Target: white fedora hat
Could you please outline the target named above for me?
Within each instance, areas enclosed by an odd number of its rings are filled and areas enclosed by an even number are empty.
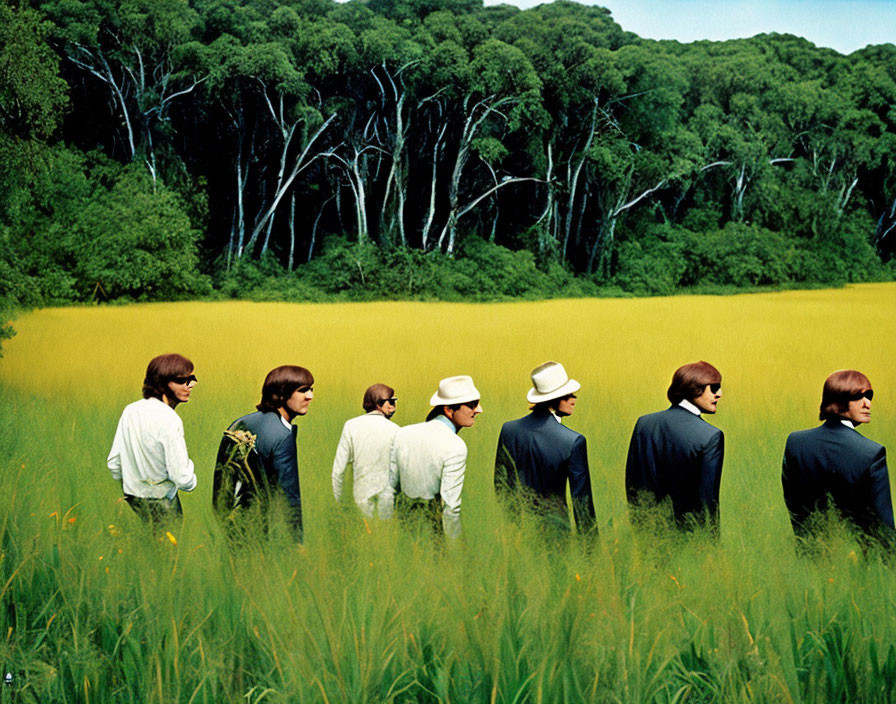
[[[429,401],[431,406],[451,405],[470,402],[481,398],[480,392],[476,389],[471,376],[461,375],[443,379],[440,381],[438,390]]]
[[[527,394],[527,400],[531,403],[539,403],[559,398],[578,391],[581,386],[579,382],[569,378],[562,364],[554,361],[548,361],[532,370],[531,375],[533,386]]]

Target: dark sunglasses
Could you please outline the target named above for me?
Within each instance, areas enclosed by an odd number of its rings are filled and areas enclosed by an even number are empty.
[[[313,392],[313,386],[309,386],[305,385],[306,386],[301,386],[296,389],[299,393],[306,394],[310,392]]]
[[[187,376],[177,377],[172,378],[170,381],[174,383],[186,385],[192,383],[198,382],[196,375],[191,374]]]
[[[857,401],[863,398],[867,398],[869,401],[873,400],[873,396],[874,394],[873,390],[869,389],[867,390],[861,391],[850,395],[849,398],[850,401]]]
[[[471,411],[475,411],[477,407],[478,407],[480,403],[480,399],[476,399],[476,400],[469,402],[465,402],[460,405],[462,405],[468,407]]]
[[[711,383],[713,384],[707,384],[710,390],[713,394],[717,394],[721,387],[721,383]]]
[[[392,398],[382,399],[377,401],[376,404],[377,406],[381,406],[387,403],[392,405],[396,405],[398,398],[396,397],[390,397]]]

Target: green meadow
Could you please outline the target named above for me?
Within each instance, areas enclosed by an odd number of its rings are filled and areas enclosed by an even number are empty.
[[[896,571],[887,555],[863,549],[846,528],[830,520],[816,541],[797,551],[780,491],[780,458],[788,432],[816,425],[822,381],[835,368],[859,368],[876,386],[872,422],[862,433],[896,448],[896,284],[870,284],[838,290],[620,300],[572,300],[474,305],[427,303],[309,304],[214,302],[46,309],[20,315],[0,365],[0,667],[13,681],[0,687],[1,702],[657,702],[890,702],[896,700]],[[336,505],[330,489],[330,467],[344,419],[360,414],[361,393],[374,381],[397,388],[399,425],[421,421],[440,378],[471,373],[482,394],[483,415],[462,435],[469,448],[460,542],[444,547],[392,525],[364,523],[351,505]],[[713,422],[726,432],[719,542],[699,532],[683,537],[662,529],[649,536],[632,532],[623,495],[624,463],[630,432],[638,415],[666,407],[665,391],[675,367],[702,358],[723,371],[723,397]],[[297,419],[306,540],[297,546],[278,528],[234,551],[228,548],[210,510],[214,458],[222,428],[255,406],[266,371],[286,363],[302,364],[315,375],[315,397],[308,416]],[[582,384],[576,413],[566,423],[587,436],[600,537],[549,541],[525,512],[508,517],[494,499],[491,471],[500,424],[525,413],[530,368],[555,358]],[[160,539],[138,524],[104,466],[121,408],[138,397],[147,360],[173,350],[192,358],[199,380],[191,402],[179,408],[200,486],[183,497],[183,527]]]

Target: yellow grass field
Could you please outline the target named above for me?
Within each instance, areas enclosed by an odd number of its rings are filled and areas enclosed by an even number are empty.
[[[873,419],[861,432],[877,442],[896,448],[896,284],[869,284],[837,290],[644,299],[584,300],[466,305],[423,303],[311,304],[209,302],[50,309],[21,314],[0,361],[0,392],[6,418],[0,436],[4,492],[2,590],[8,634],[0,659],[35,701],[262,701],[594,701],[820,701],[839,695],[854,701],[890,701],[887,647],[895,636],[891,566],[873,555],[864,558],[849,535],[834,533],[830,550],[814,562],[796,557],[780,486],[780,458],[788,432],[815,425],[823,380],[833,369],[858,368],[875,384]],[[343,421],[361,413],[361,394],[371,382],[387,382],[398,391],[398,424],[421,421],[440,378],[470,373],[482,393],[483,416],[461,435],[470,449],[463,504],[464,552],[435,555],[384,528],[365,532],[338,510],[330,490],[330,466]],[[713,422],[726,433],[719,545],[677,544],[664,552],[637,543],[629,529],[622,479],[629,436],[637,416],[666,407],[665,391],[675,367],[702,358],[723,373],[723,397]],[[306,540],[300,551],[281,546],[254,558],[226,558],[210,513],[212,467],[221,430],[257,403],[264,374],[279,364],[301,364],[315,375],[315,397],[307,417],[297,419]],[[600,539],[594,547],[569,546],[551,555],[527,523],[519,531],[500,514],[491,491],[495,446],[501,423],[525,414],[530,369],[548,359],[560,360],[583,387],[569,426],[587,436]],[[123,405],[138,398],[146,362],[155,355],[174,350],[192,358],[199,380],[191,402],[178,408],[201,485],[191,494],[181,494],[186,518],[178,545],[137,547],[145,541],[105,468],[105,458]],[[157,593],[182,595],[160,605],[161,621],[140,621],[141,655],[126,655],[127,626]],[[115,543],[140,554],[108,571]],[[841,645],[841,681],[823,673]],[[208,642],[234,654],[209,656]],[[356,590],[375,586],[379,597],[359,596]],[[153,584],[139,582],[151,565]]]
[[[187,502],[206,500],[219,431],[257,403],[264,374],[278,364],[301,364],[315,374],[315,399],[306,418],[298,420],[302,481],[309,515],[327,508],[329,467],[343,420],[361,412],[360,401],[365,386],[380,380],[396,388],[400,401],[395,420],[401,425],[421,420],[440,378],[463,373],[472,375],[483,396],[484,415],[463,436],[471,450],[467,500],[474,505],[480,492],[487,492],[499,425],[525,413],[530,369],[549,358],[559,360],[582,385],[577,412],[567,423],[587,436],[599,517],[605,522],[625,514],[621,481],[628,438],[637,416],[665,407],[665,391],[673,370],[682,363],[706,358],[722,371],[724,396],[713,422],[726,432],[726,459],[721,498],[723,516],[741,503],[785,528],[786,515],[778,498],[779,457],[788,431],[815,425],[822,381],[835,368],[863,369],[877,388],[872,422],[862,432],[885,445],[896,446],[896,285],[878,284],[828,291],[618,300],[566,300],[532,303],[475,304],[389,303],[303,305],[241,302],[152,304],[106,308],[47,309],[21,316],[0,364],[0,385],[20,394],[55,401],[52,425],[71,433],[70,407],[93,408],[106,427],[95,426],[95,479],[102,487],[104,459],[121,407],[138,397],[145,364],[155,354],[176,350],[193,359],[200,382],[189,404],[179,409],[202,486]],[[745,494],[746,488],[763,491],[760,497]]]

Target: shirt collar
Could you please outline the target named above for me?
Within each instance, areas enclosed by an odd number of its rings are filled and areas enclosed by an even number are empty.
[[[700,409],[694,404],[690,401],[686,399],[682,399],[678,404],[680,407],[697,416],[701,415]]]
[[[278,413],[278,415],[281,421],[286,428],[291,431],[293,427],[291,423],[286,420],[283,416]]]
[[[855,429],[855,426],[853,422],[849,420],[841,418],[840,421],[844,426],[849,427],[847,428]]]
[[[456,434],[458,432],[458,428],[454,424],[452,421],[445,416],[440,414],[441,415],[436,416],[435,420],[439,420],[443,422],[446,426],[450,428],[452,432]]]

